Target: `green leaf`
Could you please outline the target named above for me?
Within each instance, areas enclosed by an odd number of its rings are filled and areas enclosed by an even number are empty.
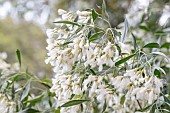
[[[134,56],[136,54],[132,54],[134,55],[131,55],[120,60],[115,63],[115,66],[119,66],[121,64],[125,62]]]
[[[117,44],[115,44],[119,53],[120,56],[121,54],[121,49],[119,45]]]
[[[28,108],[24,109],[25,110],[18,112],[21,113],[39,113],[41,112],[35,109],[29,108]]]
[[[160,71],[157,69],[154,70],[154,76],[155,74],[158,78],[162,77],[159,75],[161,75]]]
[[[168,60],[170,60],[168,58],[164,53],[160,52],[152,52],[152,54],[158,55],[162,56]]]
[[[16,52],[18,60],[20,66],[21,68],[21,54],[19,49],[18,48]]]
[[[125,17],[124,25],[124,29],[123,34],[121,38],[122,43],[125,38],[127,34],[128,30],[128,22],[126,18]]]
[[[60,113],[60,109],[56,109],[58,110],[55,110],[55,113]]]
[[[28,93],[29,93],[31,80],[29,80],[25,87],[21,97],[21,101],[22,101],[27,97]]]
[[[102,17],[105,18],[106,10],[106,4],[105,0],[103,0],[102,7]]]
[[[62,105],[61,107],[67,107],[76,105],[81,104],[84,102],[88,101],[90,100],[72,100]]]
[[[150,113],[155,113],[156,105],[155,103],[151,108]]]
[[[93,23],[95,21],[99,14],[98,14],[93,8],[92,13]]]
[[[74,25],[78,26],[82,26],[78,24],[79,23],[68,21],[57,21],[52,23],[61,23]]]
[[[133,36],[133,40],[134,50],[136,51],[138,47],[136,40],[136,36],[131,32],[132,36]]]
[[[91,29],[88,33],[87,38],[89,39],[91,37],[92,31]]]
[[[39,102],[41,101],[44,96],[45,95],[40,95],[30,100],[27,100],[26,103],[28,103],[28,102],[32,104],[33,105],[34,105]]]
[[[161,48],[170,48],[170,43],[166,42],[168,43],[164,43],[162,46],[161,44]]]
[[[164,100],[166,102],[169,104],[170,104],[170,99],[163,94]]]
[[[139,28],[146,31],[150,31],[150,29],[146,26],[141,26],[143,25],[139,26]]]
[[[95,75],[97,74],[93,71],[95,70],[90,69],[90,70],[94,76]]]
[[[102,113],[104,113],[106,109],[107,105],[106,101],[105,99],[105,104],[104,102]]]
[[[142,47],[145,48],[159,48],[161,46],[157,43],[149,43],[144,46]]]
[[[125,100],[125,96],[124,94],[121,98],[120,102],[123,106]]]
[[[89,42],[96,40],[98,35],[102,34],[104,32],[100,31],[102,32],[98,32],[94,34],[89,38]]]
[[[157,31],[156,33],[155,31],[155,35],[166,35],[166,32],[161,31]]]
[[[13,82],[11,90],[12,96],[11,95],[12,99],[13,101],[15,97],[15,93],[14,82]]]
[[[67,41],[69,42],[65,42],[63,45],[63,46],[69,44],[70,43],[74,43],[71,41]]]

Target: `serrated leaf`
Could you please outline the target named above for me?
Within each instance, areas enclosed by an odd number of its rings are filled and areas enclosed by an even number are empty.
[[[144,46],[142,47],[145,48],[159,48],[161,46],[157,43],[149,43]]]
[[[58,23],[69,24],[78,26],[82,26],[78,24],[79,23],[68,21],[57,21],[52,23]]]
[[[98,32],[94,34],[89,38],[89,42],[96,40],[98,35],[102,34],[104,32]]]
[[[162,43],[161,48],[170,48],[170,43],[169,44],[168,42],[163,44]]]
[[[88,100],[72,100],[62,105],[61,107],[67,107],[76,105],[81,104],[84,102],[90,101]]]
[[[18,48],[16,52],[18,60],[20,66],[21,68],[21,54],[19,49]]]
[[[31,81],[29,80],[25,87],[21,97],[21,101],[22,101],[26,98],[28,94],[30,89],[30,85]]]
[[[92,13],[93,23],[95,21],[99,14],[98,14],[93,8]]]
[[[115,63],[115,66],[119,66],[121,64],[125,62],[134,56],[136,54],[132,54],[134,55],[131,55],[120,60]]]

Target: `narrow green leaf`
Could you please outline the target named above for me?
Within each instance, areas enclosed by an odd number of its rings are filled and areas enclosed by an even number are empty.
[[[134,50],[136,51],[138,47],[136,40],[136,36],[131,32],[132,36],[133,36],[133,40]]]
[[[14,82],[13,82],[11,91],[12,93],[12,97],[11,95],[13,101],[15,97],[15,93]]]
[[[97,74],[93,71],[95,70],[90,69],[90,70],[94,76],[95,75]]]
[[[124,29],[123,34],[121,38],[122,43],[123,42],[127,34],[128,30],[128,22],[126,18],[125,17],[124,25]]]
[[[105,104],[104,102],[102,113],[104,113],[106,109],[107,105],[106,101],[105,99]]]
[[[105,18],[106,10],[106,4],[105,0],[103,0],[102,7],[102,17]]]
[[[141,26],[143,25],[139,26],[139,28],[146,31],[150,31],[148,27],[146,26]]]
[[[160,71],[157,69],[154,70],[154,76],[155,74],[158,78],[162,77],[159,75],[161,75]]]
[[[82,26],[78,24],[79,23],[68,21],[57,21],[52,23],[61,23],[74,25],[78,26]]]
[[[23,110],[18,113],[39,113],[41,112],[35,109],[29,108],[27,108]]]
[[[121,98],[120,102],[123,106],[125,100],[125,96],[124,94]]]
[[[39,102],[41,101],[44,96],[45,95],[40,95],[30,100],[26,101],[27,104],[28,102],[34,105]]]
[[[89,38],[89,42],[91,42],[97,39],[97,36],[103,33],[104,32],[98,32],[94,34]]]
[[[161,31],[157,31],[156,33],[155,31],[155,35],[166,35],[166,32]]]
[[[157,43],[149,43],[144,46],[142,47],[145,48],[159,48],[161,46]]]
[[[21,97],[21,101],[22,101],[27,97],[28,93],[29,93],[31,80],[29,80],[25,87]]]
[[[62,105],[61,107],[67,107],[76,105],[81,104],[84,102],[88,101],[90,100],[72,100]]]
[[[67,41],[69,42],[66,42],[62,45],[66,45],[73,42],[71,41]]]
[[[16,52],[18,60],[20,66],[21,68],[21,54],[19,49],[18,48]]]
[[[164,100],[166,102],[169,104],[170,104],[170,99],[163,94]]]
[[[151,109],[150,112],[151,113],[155,113],[156,105],[157,104],[154,104]]]
[[[119,53],[120,56],[121,54],[121,49],[119,45],[117,44],[115,44]]]
[[[170,43],[169,44],[168,42],[163,44],[162,43],[161,48],[170,48]]]
[[[91,37],[92,31],[91,29],[88,33],[87,38],[89,39]]]
[[[56,109],[58,110],[55,110],[55,113],[60,113],[60,109]]]
[[[99,14],[98,14],[93,8],[92,13],[93,23],[95,21]]]
[[[134,55],[131,55],[120,60],[115,63],[115,66],[119,66],[121,64],[125,62],[134,56],[136,54],[132,54]]]

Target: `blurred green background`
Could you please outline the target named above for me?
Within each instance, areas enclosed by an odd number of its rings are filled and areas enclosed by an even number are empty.
[[[46,51],[45,47],[47,46],[46,41],[46,36],[45,32],[47,28],[53,27],[53,22],[57,16],[57,10],[60,8],[66,10],[73,10],[71,11],[82,10],[91,8],[95,8],[99,13],[100,11],[99,6],[101,6],[103,0],[0,0],[0,52],[4,51],[8,53],[8,62],[16,62],[17,60],[15,54],[16,49],[20,49],[22,54],[22,58],[23,70],[28,68],[31,72],[41,77],[45,77],[46,76],[51,77],[52,73],[50,65],[45,65],[44,60],[46,56]],[[110,15],[110,18],[112,27],[116,27],[124,21],[125,14],[129,11],[128,10],[133,4],[135,0],[105,0],[106,2],[108,14]],[[154,9],[151,12],[159,16],[160,16],[166,4],[169,6],[170,2],[169,0],[154,0],[150,8]]]

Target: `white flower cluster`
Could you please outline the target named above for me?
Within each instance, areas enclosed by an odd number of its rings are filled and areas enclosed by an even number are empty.
[[[111,72],[107,69],[115,69],[114,65],[115,61],[120,58],[117,45],[121,47],[124,45],[122,42],[117,42],[114,40],[114,36],[110,38],[107,34],[103,33],[103,35],[96,40],[91,41],[88,36],[91,29],[95,30],[94,29],[95,24],[93,23],[90,11],[79,11],[75,14],[72,12],[67,12],[63,10],[58,10],[60,16],[61,14],[61,22],[59,19],[58,23],[54,29],[48,29],[47,32],[48,40],[47,38],[48,48],[47,46],[48,54],[47,52],[48,57],[44,62],[49,63],[54,67],[54,71],[56,74],[54,79],[52,79],[53,85],[50,91],[56,94],[56,103],[58,108],[68,101],[73,100],[85,99],[90,100],[81,104],[69,107],[61,107],[60,110],[61,113],[87,113],[100,112],[104,109],[107,113],[134,113],[138,110],[143,109],[148,106],[153,104],[160,96],[161,89],[163,85],[161,80],[154,76],[150,76],[143,72],[143,70],[132,69],[127,71],[123,74],[116,76]],[[98,72],[97,74],[89,73],[89,68],[94,69]],[[124,48],[125,51],[128,48]],[[128,54],[131,51],[127,51]]]
[[[0,74],[4,76],[10,75],[10,74],[14,73],[20,69],[19,64],[18,63],[10,64],[5,61],[7,58],[7,53],[3,52],[1,53],[0,54]]]
[[[84,63],[85,68],[86,67],[90,65],[92,69],[93,68],[97,66],[99,67],[99,71],[102,71],[103,67],[104,64],[108,66],[113,67],[114,63],[113,61],[117,58],[118,58],[118,51],[114,43],[108,40],[102,45],[98,42],[90,42],[87,38],[88,33],[90,28],[86,27],[82,28],[79,32],[76,31],[80,29],[76,26],[68,25],[66,29],[64,24],[62,24],[53,29],[48,29],[47,31],[47,35],[49,38],[47,39],[48,47],[47,46],[48,54],[47,52],[48,57],[45,62],[48,63],[50,62],[51,65],[55,67],[53,72],[59,73],[63,73],[68,72],[72,70],[72,67],[76,61]],[[93,26],[93,24],[91,21],[91,12],[83,11],[82,12],[78,11],[77,10],[77,15],[79,19],[76,21],[79,23],[87,24],[87,23]],[[69,21],[73,21],[74,14],[70,12],[66,13],[65,11],[61,10],[59,10],[59,14],[62,14],[62,19],[65,20]],[[66,43],[68,43],[65,47],[61,46]]]
[[[14,113],[15,111],[15,103],[11,101],[8,100],[7,97],[6,97],[2,94],[0,94],[0,113]]]

